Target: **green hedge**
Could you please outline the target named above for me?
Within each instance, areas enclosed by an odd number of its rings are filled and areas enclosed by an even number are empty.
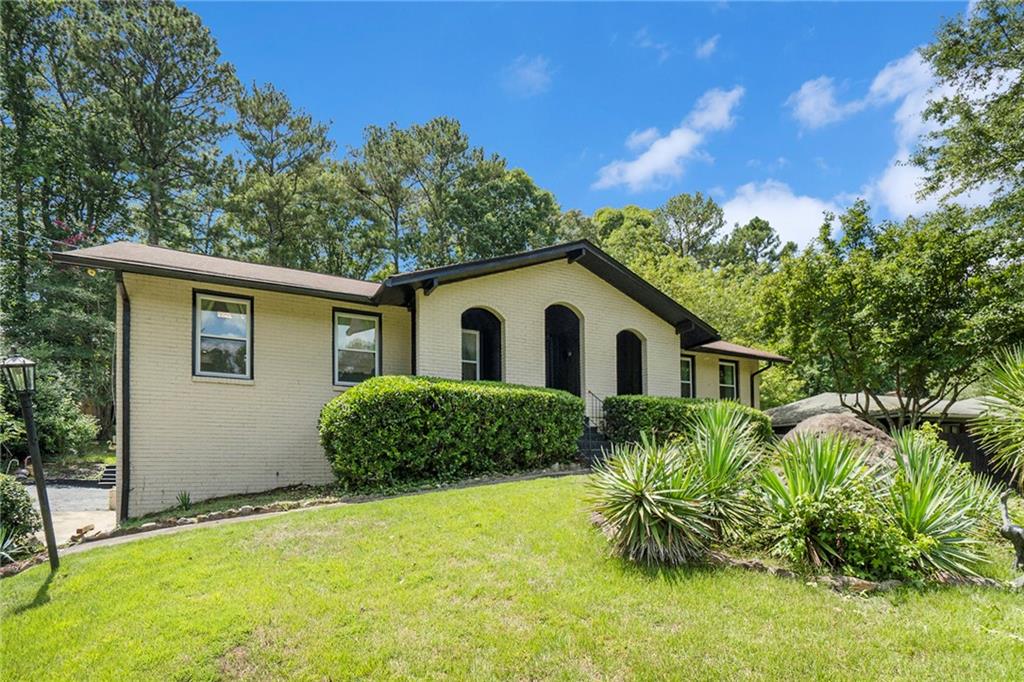
[[[660,439],[677,437],[684,434],[691,419],[695,412],[716,401],[705,399],[694,399],[633,395],[623,396],[612,396],[604,399],[605,433],[613,443],[639,442],[641,433],[652,434]],[[770,442],[774,439],[770,418],[759,410],[733,402],[734,408],[750,418],[757,434],[765,443]]]
[[[491,382],[465,382],[423,377],[387,376],[365,380],[326,404],[320,416],[320,441],[339,481],[353,488],[384,487],[433,480],[453,480],[490,472],[512,472],[539,468],[574,459],[582,431],[584,407],[583,400],[566,392]]]

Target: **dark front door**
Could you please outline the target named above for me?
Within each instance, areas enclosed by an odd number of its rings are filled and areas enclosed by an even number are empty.
[[[547,387],[560,389],[581,396],[580,321],[574,312],[564,306],[554,305],[545,310],[546,382]]]
[[[616,338],[617,352],[617,395],[637,395],[643,393],[642,346],[642,341],[636,334],[627,330],[619,332]]]

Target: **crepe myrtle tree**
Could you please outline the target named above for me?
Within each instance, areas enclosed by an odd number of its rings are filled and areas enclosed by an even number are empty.
[[[978,380],[984,359],[996,349],[1024,339],[1024,300],[1019,293],[1024,282],[1024,264],[1007,256],[1008,242],[1005,231],[971,224],[972,214],[960,208],[946,208],[919,219],[873,224],[866,201],[858,200],[838,219],[828,214],[817,239],[799,256],[785,261],[764,294],[764,318],[771,319],[781,348],[800,363],[827,373],[834,390],[843,394],[842,403],[863,419],[890,428],[915,427],[927,412],[945,415],[967,386]],[[879,399],[883,394],[894,394],[896,407]]]

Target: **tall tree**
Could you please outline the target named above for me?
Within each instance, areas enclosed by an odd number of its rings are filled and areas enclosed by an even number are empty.
[[[725,224],[723,211],[711,197],[697,192],[693,194],[680,194],[672,197],[655,212],[663,233],[665,242],[681,257],[693,257],[704,264],[710,260],[712,244]]]
[[[719,243],[717,248],[718,252],[716,260],[720,263],[740,265],[759,265],[776,266],[783,255],[796,253],[796,246],[792,241],[780,248],[780,239],[772,226],[765,220],[759,217],[755,217],[743,225],[737,225],[732,232]]]
[[[366,220],[379,226],[386,235],[385,243],[390,256],[392,272],[400,272],[412,253],[415,234],[415,222],[413,215],[417,200],[413,175],[413,168],[417,162],[416,146],[408,132],[391,123],[388,127],[369,126],[364,130],[363,146],[349,150],[348,157],[340,167],[340,175],[357,204],[355,212]]]
[[[335,146],[328,136],[328,124],[314,122],[309,115],[294,108],[286,96],[271,85],[254,86],[236,98],[237,123],[233,127],[244,153],[239,180],[228,201],[229,212],[256,257],[270,264],[297,267],[301,258],[301,250],[314,228],[318,203],[316,193],[324,188],[322,177],[326,170],[327,156]]]
[[[125,165],[132,177],[132,197],[142,205],[139,218],[147,243],[179,245],[188,239],[188,203],[195,195],[189,190],[210,181],[211,158],[227,129],[221,118],[237,85],[232,66],[220,60],[219,50],[209,31],[191,11],[168,0],[140,0],[129,2],[103,2],[85,9],[75,37],[76,56],[96,86],[102,107],[124,123],[127,134],[125,141]]]
[[[999,0],[980,0],[966,18],[952,18],[940,28],[935,42],[923,48],[921,53],[939,80],[936,95],[923,114],[936,127],[922,141],[913,159],[926,170],[925,194],[938,194],[945,198],[977,190],[991,194],[992,202],[982,214],[1021,234],[1020,226],[1024,220],[1024,108],[1024,4]]]
[[[1024,340],[1024,299],[1018,294],[1024,284],[1024,267],[1006,260],[1007,236],[998,230],[972,228],[964,210],[952,207],[918,220],[912,218],[902,223],[872,224],[867,203],[858,200],[840,219],[842,238],[832,239],[832,219],[827,220],[817,241],[796,258],[787,259],[766,287],[766,317],[777,321],[784,351],[809,368],[822,363],[832,377],[834,389],[845,394],[844,404],[867,420],[878,421],[871,414],[877,410],[889,426],[916,426],[924,413],[934,409],[944,413],[966,387],[978,378],[979,360],[1000,346]],[[878,398],[889,391],[896,395],[899,407],[890,410]]]

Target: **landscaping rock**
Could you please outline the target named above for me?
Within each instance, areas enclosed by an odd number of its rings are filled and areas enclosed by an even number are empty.
[[[105,539],[111,536],[111,533],[107,531],[93,531],[85,536],[83,539],[86,541],[93,541]]]
[[[867,454],[867,461],[869,465],[881,464],[888,467],[894,464],[895,441],[883,431],[849,413],[827,413],[811,417],[800,422],[782,438],[782,442],[791,441],[801,434],[821,435],[833,433],[837,433],[862,442],[870,448]]]
[[[176,525],[181,526],[188,525],[192,525],[197,523],[197,519],[194,517],[183,517],[178,519],[177,520]]]
[[[157,529],[160,527],[160,524],[153,522],[148,522],[143,524],[142,524],[137,528],[138,532],[145,532]]]
[[[254,513],[254,507],[250,505],[245,505],[237,509],[237,515],[248,515]]]

